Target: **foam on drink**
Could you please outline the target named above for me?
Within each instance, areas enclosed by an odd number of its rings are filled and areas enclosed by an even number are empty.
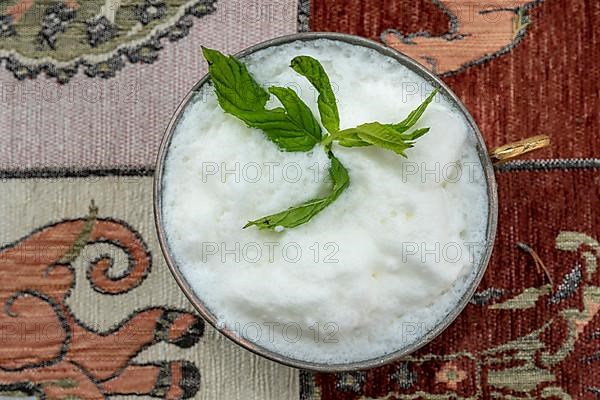
[[[247,127],[235,117],[225,114],[217,103],[212,86],[206,85],[189,105],[176,129],[166,158],[162,211],[167,242],[179,268],[195,292],[224,326],[273,351],[306,361],[339,363],[364,360],[395,351],[419,339],[455,306],[473,275],[485,243],[488,202],[482,168],[477,155],[475,137],[463,115],[439,94],[415,127],[431,127],[430,132],[418,140],[414,148],[407,151],[408,160],[378,147],[346,148],[334,145],[333,151],[350,173],[350,187],[331,205],[303,226],[276,232],[242,229],[246,222],[326,194],[331,186],[327,172],[330,162],[320,146],[307,153],[282,152],[259,131]],[[373,121],[392,124],[401,120],[433,90],[432,86],[403,65],[373,50],[336,41],[322,39],[308,42],[296,42],[259,51],[243,59],[251,74],[263,85],[292,86],[317,116],[316,91],[288,66],[296,55],[309,55],[319,60],[329,75],[337,97],[342,129]],[[273,97],[268,106],[280,105]]]

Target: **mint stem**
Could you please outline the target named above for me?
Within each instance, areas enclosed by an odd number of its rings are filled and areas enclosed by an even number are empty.
[[[327,135],[321,142],[321,143],[324,147],[328,147],[337,137],[336,133],[338,133],[339,132],[335,132],[335,133]]]

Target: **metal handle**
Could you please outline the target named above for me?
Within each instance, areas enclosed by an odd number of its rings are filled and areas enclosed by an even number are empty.
[[[538,135],[515,142],[499,147],[489,153],[489,155],[494,165],[499,164],[521,156],[521,155],[546,147],[550,145],[550,138],[546,135]]]

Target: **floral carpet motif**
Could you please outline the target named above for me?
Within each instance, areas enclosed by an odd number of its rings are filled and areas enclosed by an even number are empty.
[[[112,276],[110,270],[115,261],[110,254],[100,254],[88,265],[87,276],[94,290],[107,295],[119,295],[138,287],[150,272],[152,263],[149,251],[139,234],[122,221],[97,218],[98,209],[92,204],[88,218],[64,221],[42,227],[24,238],[5,247],[0,255],[0,303],[4,305],[4,311],[0,316],[0,392],[59,399],[91,399],[120,394],[142,394],[169,399],[186,399],[195,395],[199,388],[201,377],[197,367],[191,362],[179,360],[150,363],[136,363],[132,359],[145,348],[163,341],[185,349],[194,346],[204,333],[204,321],[193,313],[166,307],[151,307],[138,310],[107,332],[98,332],[77,319],[66,302],[77,281],[74,263],[86,246],[107,242],[127,253],[129,264],[125,273],[117,277]]]
[[[11,0],[0,3],[0,58],[4,59],[7,67],[19,79],[34,77],[42,71],[65,83],[82,67],[88,76],[110,77],[123,67],[125,60],[135,63],[152,63],[158,56],[162,37],[174,41],[186,36],[196,17],[202,17],[214,12],[216,0],[138,0],[134,1],[114,0]]]
[[[4,214],[0,254],[0,397],[30,397],[60,400],[94,400],[123,397],[181,399],[284,399],[298,397],[298,372],[259,358],[229,342],[201,319],[174,282],[162,257],[154,229],[152,210],[145,205],[152,202],[152,178],[148,176],[89,176],[72,178],[20,178],[3,176],[0,180],[0,209]],[[24,211],[16,212],[24,203],[31,204]]]

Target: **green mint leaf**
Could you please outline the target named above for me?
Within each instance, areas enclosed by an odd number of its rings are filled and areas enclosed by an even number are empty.
[[[279,99],[283,106],[273,109],[264,109],[256,111],[246,111],[238,109],[229,104],[222,105],[223,108],[244,122],[247,126],[262,130],[267,137],[285,151],[310,151],[321,139],[321,128],[309,109],[292,89],[276,87],[272,87],[268,90]]]
[[[312,135],[297,126],[290,118],[283,108],[269,109],[271,110],[249,111],[237,110],[230,112],[244,122],[250,127],[262,130],[266,137],[277,145],[283,151],[293,152],[310,151],[318,142]]]
[[[338,142],[341,146],[348,147],[360,147],[371,146],[372,144],[361,139],[356,131],[348,130],[339,131],[340,135],[338,138]]]
[[[309,109],[291,89],[273,87],[269,90],[280,100],[284,107],[270,110],[265,108],[270,94],[258,85],[241,62],[231,56],[226,56],[215,50],[203,48],[203,53],[209,64],[209,72],[221,108],[226,112],[245,122],[247,126],[259,129],[283,151],[310,151],[321,139],[321,128]]]
[[[320,62],[312,57],[306,56],[297,56],[291,62],[291,66],[294,70],[308,79],[310,83],[314,86],[319,93],[318,100],[318,107],[323,125],[331,134],[339,130],[340,119],[335,96],[328,76]]]
[[[375,145],[391,150],[405,157],[404,151],[413,146],[415,140],[419,138],[428,132],[431,128],[419,128],[410,133],[405,133],[417,123],[439,90],[435,89],[424,102],[423,102],[402,121],[396,124],[383,124],[376,122],[364,124],[354,128],[344,130],[334,134],[332,138],[338,141],[339,144],[346,147],[357,147]]]
[[[435,89],[425,100],[402,121],[396,124],[390,124],[391,128],[392,127],[400,133],[405,132],[414,126],[421,117],[435,96],[439,91],[439,89]]]
[[[430,128],[426,127],[428,128],[422,128],[416,129],[412,132],[409,134],[402,134],[402,136],[405,140],[409,141],[413,141],[419,138],[429,132]]]
[[[229,113],[231,105],[235,110],[254,111],[264,109],[265,105],[269,98],[269,94],[252,78],[244,64],[240,62],[232,56],[226,56],[218,51],[202,47],[203,53],[209,65],[209,73],[214,86],[220,104],[225,111]]]
[[[335,201],[348,186],[350,182],[348,172],[338,159],[329,151],[329,157],[331,160],[331,166],[329,172],[333,185],[330,195],[324,198],[314,199],[293,207],[281,212],[248,222],[243,229],[253,226],[257,226],[261,230],[267,229],[276,231],[282,228],[294,228],[307,222],[329,205]]]
[[[378,122],[373,122],[360,125],[355,128],[347,129],[339,132],[339,144],[348,147],[364,146],[369,144],[374,145],[391,150],[400,155],[406,157],[405,150],[412,147],[412,143],[406,140],[394,129],[390,125],[382,124]]]
[[[279,87],[270,87],[269,92],[276,96],[282,104],[290,121],[297,126],[299,130],[314,138],[316,144],[321,141],[322,137],[321,127],[320,126],[309,108],[292,89]]]

